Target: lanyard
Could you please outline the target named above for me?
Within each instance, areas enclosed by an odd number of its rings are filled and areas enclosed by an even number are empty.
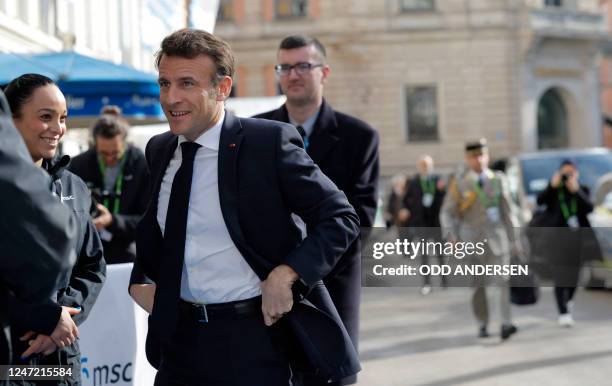
[[[420,177],[420,183],[422,191],[424,195],[427,194],[433,195],[435,192],[436,188],[434,179],[432,178],[427,177],[427,178]]]
[[[478,181],[474,181],[474,188],[479,196],[481,201],[486,208],[492,207],[494,206],[498,206],[500,196],[499,192],[498,185],[493,183],[497,181],[493,179],[491,181],[491,185],[495,185],[495,189],[493,191],[493,195],[491,196],[486,193],[481,187],[478,183]]]
[[[120,162],[120,169],[115,181],[114,193],[115,193],[112,213],[117,214],[119,213],[120,203],[120,198],[122,190],[123,180],[123,168],[126,156],[126,151],[122,156]],[[105,174],[106,167],[104,161],[98,156],[98,163],[102,179],[102,183],[103,187],[106,187]],[[106,208],[110,210],[110,199],[105,197],[103,204]]]
[[[566,221],[577,213],[577,203],[575,195],[571,195],[570,208],[568,208],[565,198],[565,195],[562,188],[558,188],[558,198],[559,202],[565,221]]]

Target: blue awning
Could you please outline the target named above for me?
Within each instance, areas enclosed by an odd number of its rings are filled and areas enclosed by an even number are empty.
[[[119,65],[68,51],[69,52],[34,54],[22,54],[8,53],[0,54],[0,84],[5,85],[15,78],[26,73],[38,73],[49,77],[55,81],[67,98],[69,117],[98,116],[103,106],[108,105],[118,105],[122,110],[125,117],[135,119],[164,120],[164,116],[159,103],[159,90],[156,77],[152,74],[146,73],[127,66]]]

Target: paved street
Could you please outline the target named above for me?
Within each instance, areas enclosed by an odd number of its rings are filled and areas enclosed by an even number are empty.
[[[552,288],[543,288],[539,303],[534,306],[512,308],[515,321],[520,332],[502,344],[499,338],[499,326],[490,329],[496,335],[486,339],[476,339],[476,328],[469,309],[470,290],[465,288],[442,290],[436,287],[429,296],[421,296],[416,288],[365,288],[362,310],[361,341],[360,351],[364,368],[360,375],[360,386],[454,386],[459,385],[514,386],[545,385],[566,386],[612,385],[612,292],[578,290],[574,314],[577,323],[572,329],[562,329],[557,324]]]

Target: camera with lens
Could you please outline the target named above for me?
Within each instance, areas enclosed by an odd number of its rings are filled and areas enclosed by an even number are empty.
[[[103,190],[99,188],[88,185],[91,194],[92,204],[90,211],[90,215],[94,218],[98,217],[101,213],[97,208],[97,203],[104,205],[105,202],[113,202],[116,197],[116,195],[113,191]]]
[[[565,173],[561,175],[561,181],[562,183],[566,183],[571,177],[572,175],[569,173]]]

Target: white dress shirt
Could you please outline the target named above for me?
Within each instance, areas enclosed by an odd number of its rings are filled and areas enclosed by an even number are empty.
[[[203,304],[219,303],[247,299],[261,294],[260,280],[233,243],[223,218],[220,205],[218,183],[218,154],[221,129],[225,116],[224,112],[217,123],[194,141],[201,145],[195,156],[186,233],[185,255],[181,283],[181,298],[189,302]],[[184,136],[179,136],[177,147],[163,177],[158,198],[157,220],[163,234],[165,230],[165,223],[173,179],[182,161],[181,143],[187,140]]]

